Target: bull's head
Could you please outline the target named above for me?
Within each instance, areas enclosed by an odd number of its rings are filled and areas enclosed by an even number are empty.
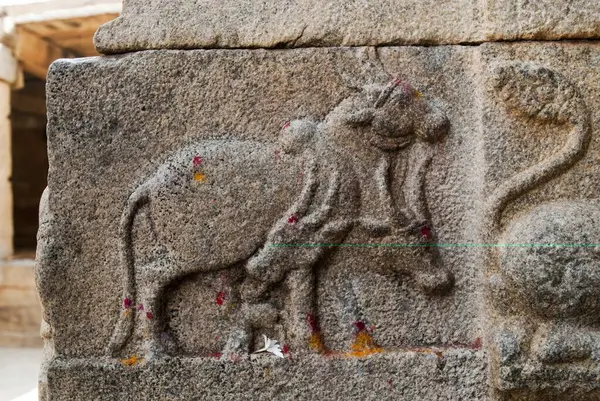
[[[291,121],[284,126],[280,142],[284,151],[288,153],[296,153],[315,146],[319,139],[327,137],[335,142],[342,143],[354,142],[374,146],[382,150],[389,151],[405,148],[416,140],[427,142],[433,142],[447,133],[449,122],[444,112],[438,107],[425,99],[420,92],[405,81],[396,80],[386,85],[372,85],[365,87],[363,91],[342,101],[326,118],[324,122],[320,124],[307,119]]]
[[[374,85],[366,87],[361,93],[342,102],[327,118],[327,125],[332,128],[329,133],[335,135],[335,131],[346,134],[343,125],[358,133],[361,138],[354,137],[353,140],[365,141],[378,148],[384,150],[394,150],[403,148],[412,143],[414,139],[430,142],[435,141],[447,132],[449,124],[447,117],[442,110],[424,98],[422,94],[405,81],[396,80],[386,85]]]

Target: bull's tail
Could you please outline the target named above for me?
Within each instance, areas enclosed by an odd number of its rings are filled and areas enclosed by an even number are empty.
[[[107,348],[107,353],[111,356],[116,356],[126,344],[133,332],[134,324],[134,315],[133,310],[136,304],[135,299],[136,295],[134,253],[132,239],[132,229],[137,212],[142,206],[148,202],[148,191],[146,186],[141,186],[132,194],[128,200],[120,222],[120,262],[124,269],[123,282],[123,302],[125,309],[121,314],[115,327],[109,344]]]

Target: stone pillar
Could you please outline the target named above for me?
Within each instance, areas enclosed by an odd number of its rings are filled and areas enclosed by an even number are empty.
[[[18,65],[9,48],[0,44],[0,260],[8,257],[13,254],[13,201],[11,181],[12,168],[11,145],[11,139],[12,133],[10,120],[11,106],[11,91],[12,85],[16,82],[18,74]]]

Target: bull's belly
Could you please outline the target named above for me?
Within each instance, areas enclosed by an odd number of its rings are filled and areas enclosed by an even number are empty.
[[[279,219],[286,218],[287,211],[299,198],[302,186],[304,161],[301,156],[284,155],[275,145],[248,141],[236,141],[214,140],[200,143],[184,149],[167,161],[147,184],[150,192],[150,212],[159,241],[168,249],[171,258],[182,264],[197,264],[200,270],[224,267],[248,258],[265,242],[268,233]]]
[[[396,233],[388,235],[376,236],[368,230],[358,225],[347,237],[344,245],[335,249],[334,259],[340,259],[339,263],[335,264],[336,268],[348,271],[358,272],[358,271],[375,273],[385,275],[394,275],[413,270],[419,270],[423,268],[423,264],[430,261],[432,248],[425,243],[417,233]],[[358,263],[350,263],[350,261],[361,261]]]

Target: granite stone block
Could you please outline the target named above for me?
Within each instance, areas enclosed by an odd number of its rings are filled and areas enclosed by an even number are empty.
[[[287,48],[304,47],[475,44],[489,41],[524,40],[600,39],[600,3],[595,0],[570,0],[566,1],[546,0],[527,1],[519,0],[456,0],[452,1],[432,0],[345,0],[291,0],[272,2],[221,0],[125,0],[122,16],[100,27],[95,39],[97,50],[106,54],[152,49],[241,48]]]
[[[331,379],[341,388],[354,379],[358,388],[344,390],[346,399],[363,399],[369,388],[383,389],[372,396],[396,399],[399,394],[389,373],[411,386],[404,398],[444,392],[448,399],[473,399],[471,394],[483,394],[486,360],[480,346],[481,331],[477,322],[481,280],[473,252],[458,248],[436,248],[434,242],[459,243],[475,241],[477,232],[471,229],[478,190],[476,153],[477,139],[471,128],[477,124],[473,88],[472,49],[462,47],[357,49],[147,51],[123,56],[57,61],[50,70],[48,87],[50,180],[42,207],[37,276],[52,357],[48,359],[47,399],[78,399],[77,391],[108,391],[115,385],[124,400],[137,394],[152,400],[154,375],[163,370],[175,379],[183,368],[190,380],[173,379],[189,399],[198,387],[189,384],[209,371],[238,382],[225,397],[207,381],[203,399],[255,399],[257,393],[274,394],[269,381],[255,382],[249,372],[277,362],[270,374],[285,386],[281,399],[308,399],[333,390]],[[280,342],[286,360],[275,362],[276,356],[251,354],[262,346],[263,334]],[[423,388],[411,379],[416,361],[428,361],[419,380],[438,376],[439,389]],[[298,393],[316,374],[323,379],[303,395]],[[138,373],[149,379],[131,387],[125,384]],[[233,376],[237,361],[245,373],[237,380]],[[87,385],[85,381],[102,376],[102,381]]]
[[[333,399],[356,400],[594,400],[599,398],[598,263],[598,157],[600,47],[595,43],[491,43],[479,46],[389,47],[217,50],[152,50],[123,55],[55,62],[49,72],[48,91],[50,173],[41,208],[37,274],[47,352],[40,387],[43,400],[119,399],[286,400]]]

